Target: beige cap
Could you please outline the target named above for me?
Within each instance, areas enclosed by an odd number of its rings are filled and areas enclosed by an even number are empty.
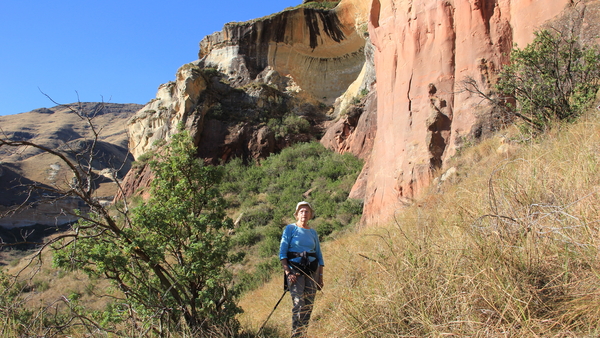
[[[297,204],[294,214],[294,217],[297,217],[297,214],[300,208],[300,207],[304,206],[308,206],[310,208],[311,212],[311,220],[314,216],[314,210],[310,203],[305,201],[302,201]]]

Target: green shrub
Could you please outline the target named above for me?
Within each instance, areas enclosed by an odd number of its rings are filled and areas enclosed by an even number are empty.
[[[222,73],[218,71],[218,69],[208,67],[210,68],[203,68],[202,71],[205,76],[210,79],[210,78],[215,77],[220,77]]]
[[[305,119],[298,116],[294,114],[286,114],[282,119],[274,118],[269,119],[267,123],[269,130],[273,132],[276,137],[284,137],[288,135],[304,134],[310,132],[310,123]]]
[[[269,119],[267,123],[267,126],[270,131],[276,136],[274,137],[283,137],[287,134],[287,130],[284,124],[278,119]]]
[[[316,220],[312,225],[312,226],[317,232],[318,233],[320,238],[324,238],[332,233],[335,229],[334,225],[331,222],[321,219],[320,220]]]
[[[310,130],[310,124],[307,120],[293,114],[290,114],[284,118],[283,124],[284,124],[288,131],[288,133],[297,134],[304,133],[308,133]]]
[[[251,228],[258,226],[262,226],[268,224],[273,217],[273,213],[271,209],[267,205],[263,203],[252,209],[245,212],[242,216],[240,220],[243,224]]]
[[[595,47],[581,46],[577,38],[555,31],[543,30],[535,33],[535,40],[523,49],[514,49],[511,54],[511,64],[507,66],[501,71],[497,85],[497,89],[513,113],[524,120],[533,130],[543,131],[552,120],[565,120],[570,121],[579,116],[595,98],[597,92],[600,87],[600,53]],[[511,103],[516,102],[516,107]]]
[[[221,103],[216,103],[207,111],[206,116],[207,119],[213,119],[223,121],[229,120],[230,116],[224,109]]]
[[[321,2],[310,2],[300,5],[305,8],[321,9],[328,10],[332,9],[336,7],[340,1],[325,1]]]
[[[31,325],[35,319],[34,314],[31,307],[25,306],[24,296],[25,288],[23,284],[16,281],[13,277],[9,276],[2,270],[0,270],[0,314],[3,324],[0,328],[0,332],[5,336],[27,336],[23,334],[28,330],[28,325]]]
[[[34,288],[36,292],[43,292],[49,289],[49,282],[46,280],[38,280],[34,281]]]
[[[260,240],[260,237],[256,230],[246,227],[240,227],[236,232],[235,236],[233,238],[233,244],[239,246],[250,246],[254,244]]]
[[[170,332],[185,323],[186,328],[200,336],[219,328],[235,331],[238,325],[235,317],[240,311],[234,299],[235,295],[227,290],[232,277],[227,267],[238,262],[239,256],[232,255],[229,231],[234,224],[226,215],[226,204],[220,193],[218,185],[223,175],[222,167],[204,166],[196,157],[197,151],[188,133],[182,132],[173,136],[168,146],[150,164],[154,177],[151,186],[151,197],[132,210],[129,221],[120,227],[112,217],[101,214],[91,214],[74,225],[74,231],[78,236],[64,238],[56,244],[53,259],[55,265],[64,269],[79,269],[91,276],[104,276],[113,282],[125,295],[124,301],[136,314],[136,318],[161,328],[166,324]],[[163,318],[156,319],[156,309],[168,309],[170,313]],[[81,294],[74,294],[69,298],[78,299]]]
[[[278,251],[279,253],[279,249],[280,241],[277,239],[272,237],[268,237],[261,242],[259,247],[259,251],[260,257],[273,257],[273,255],[277,255]]]
[[[121,323],[124,319],[124,314],[127,313],[127,309],[126,305],[117,303],[110,302],[106,306],[103,311],[96,311],[92,313],[93,318],[98,321],[100,325],[104,327]]]
[[[143,167],[145,165],[151,160],[152,160],[155,155],[155,153],[153,152],[148,152],[141,155],[132,163],[132,167],[137,168]]]

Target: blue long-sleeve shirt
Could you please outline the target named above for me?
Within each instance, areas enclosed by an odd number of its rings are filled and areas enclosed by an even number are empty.
[[[287,252],[302,252],[315,253],[316,257],[308,256],[311,262],[318,258],[319,265],[324,266],[324,262],[320,246],[320,244],[317,232],[313,229],[306,229],[299,227],[294,224],[290,224],[285,227],[281,240],[279,256],[280,260],[287,258]],[[296,257],[288,260],[296,263],[300,263],[301,257]]]

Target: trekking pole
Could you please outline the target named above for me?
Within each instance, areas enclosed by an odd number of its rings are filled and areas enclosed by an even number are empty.
[[[260,328],[257,334],[258,336],[261,333],[264,327],[282,300],[287,292],[288,291],[286,287],[282,295],[267,318]]]

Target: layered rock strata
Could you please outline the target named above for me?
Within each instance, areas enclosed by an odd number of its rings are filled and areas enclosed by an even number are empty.
[[[201,41],[199,58],[205,60],[206,67],[214,67],[227,74],[231,83],[235,85],[243,85],[254,79],[268,67],[282,76],[290,77],[300,89],[314,98],[327,104],[332,104],[355,80],[362,69],[365,60],[363,48],[365,44],[364,38],[355,28],[353,21],[349,21],[342,10],[322,10],[307,8],[291,9],[266,18],[259,19],[250,23],[227,23],[223,30],[206,37]]]
[[[254,158],[264,157],[288,144],[293,140],[276,141],[268,129],[260,126],[260,121],[264,121],[275,112],[276,117],[291,112],[316,124],[315,108],[330,105],[362,74],[365,63],[365,36],[356,30],[356,12],[342,6],[333,10],[302,8],[292,9],[251,22],[226,24],[223,30],[206,37],[200,43],[199,60],[184,66],[177,72],[176,81],[160,86],[156,98],[138,112],[129,124],[130,148],[136,158],[153,149],[154,145],[169,139],[181,124],[191,132],[203,157],[209,162],[216,163],[238,155]],[[215,112],[228,117],[215,117]]]
[[[118,189],[119,180],[123,178],[130,168],[133,159],[129,154],[127,148],[127,135],[124,125],[142,105],[84,102],[78,102],[49,108],[41,108],[30,112],[12,115],[0,116],[3,137],[16,141],[27,141],[62,153],[74,163],[82,166],[91,165],[95,195],[101,203],[110,203]],[[74,210],[85,212],[87,208],[80,199],[72,197],[54,198],[53,189],[68,189],[73,173],[61,159],[42,150],[32,147],[1,147],[0,152],[0,228],[14,228],[37,225],[54,227],[73,222],[79,218],[74,215]],[[95,126],[96,136],[85,119],[77,117],[75,111],[84,116],[91,117],[91,123]]]
[[[10,229],[37,225],[52,226],[59,226],[77,221],[79,217],[75,216],[73,210],[88,210],[88,207],[78,198],[70,197],[49,203],[38,203],[29,208],[15,212],[11,212],[10,207],[0,206],[0,214],[4,216],[0,218],[0,228]]]

